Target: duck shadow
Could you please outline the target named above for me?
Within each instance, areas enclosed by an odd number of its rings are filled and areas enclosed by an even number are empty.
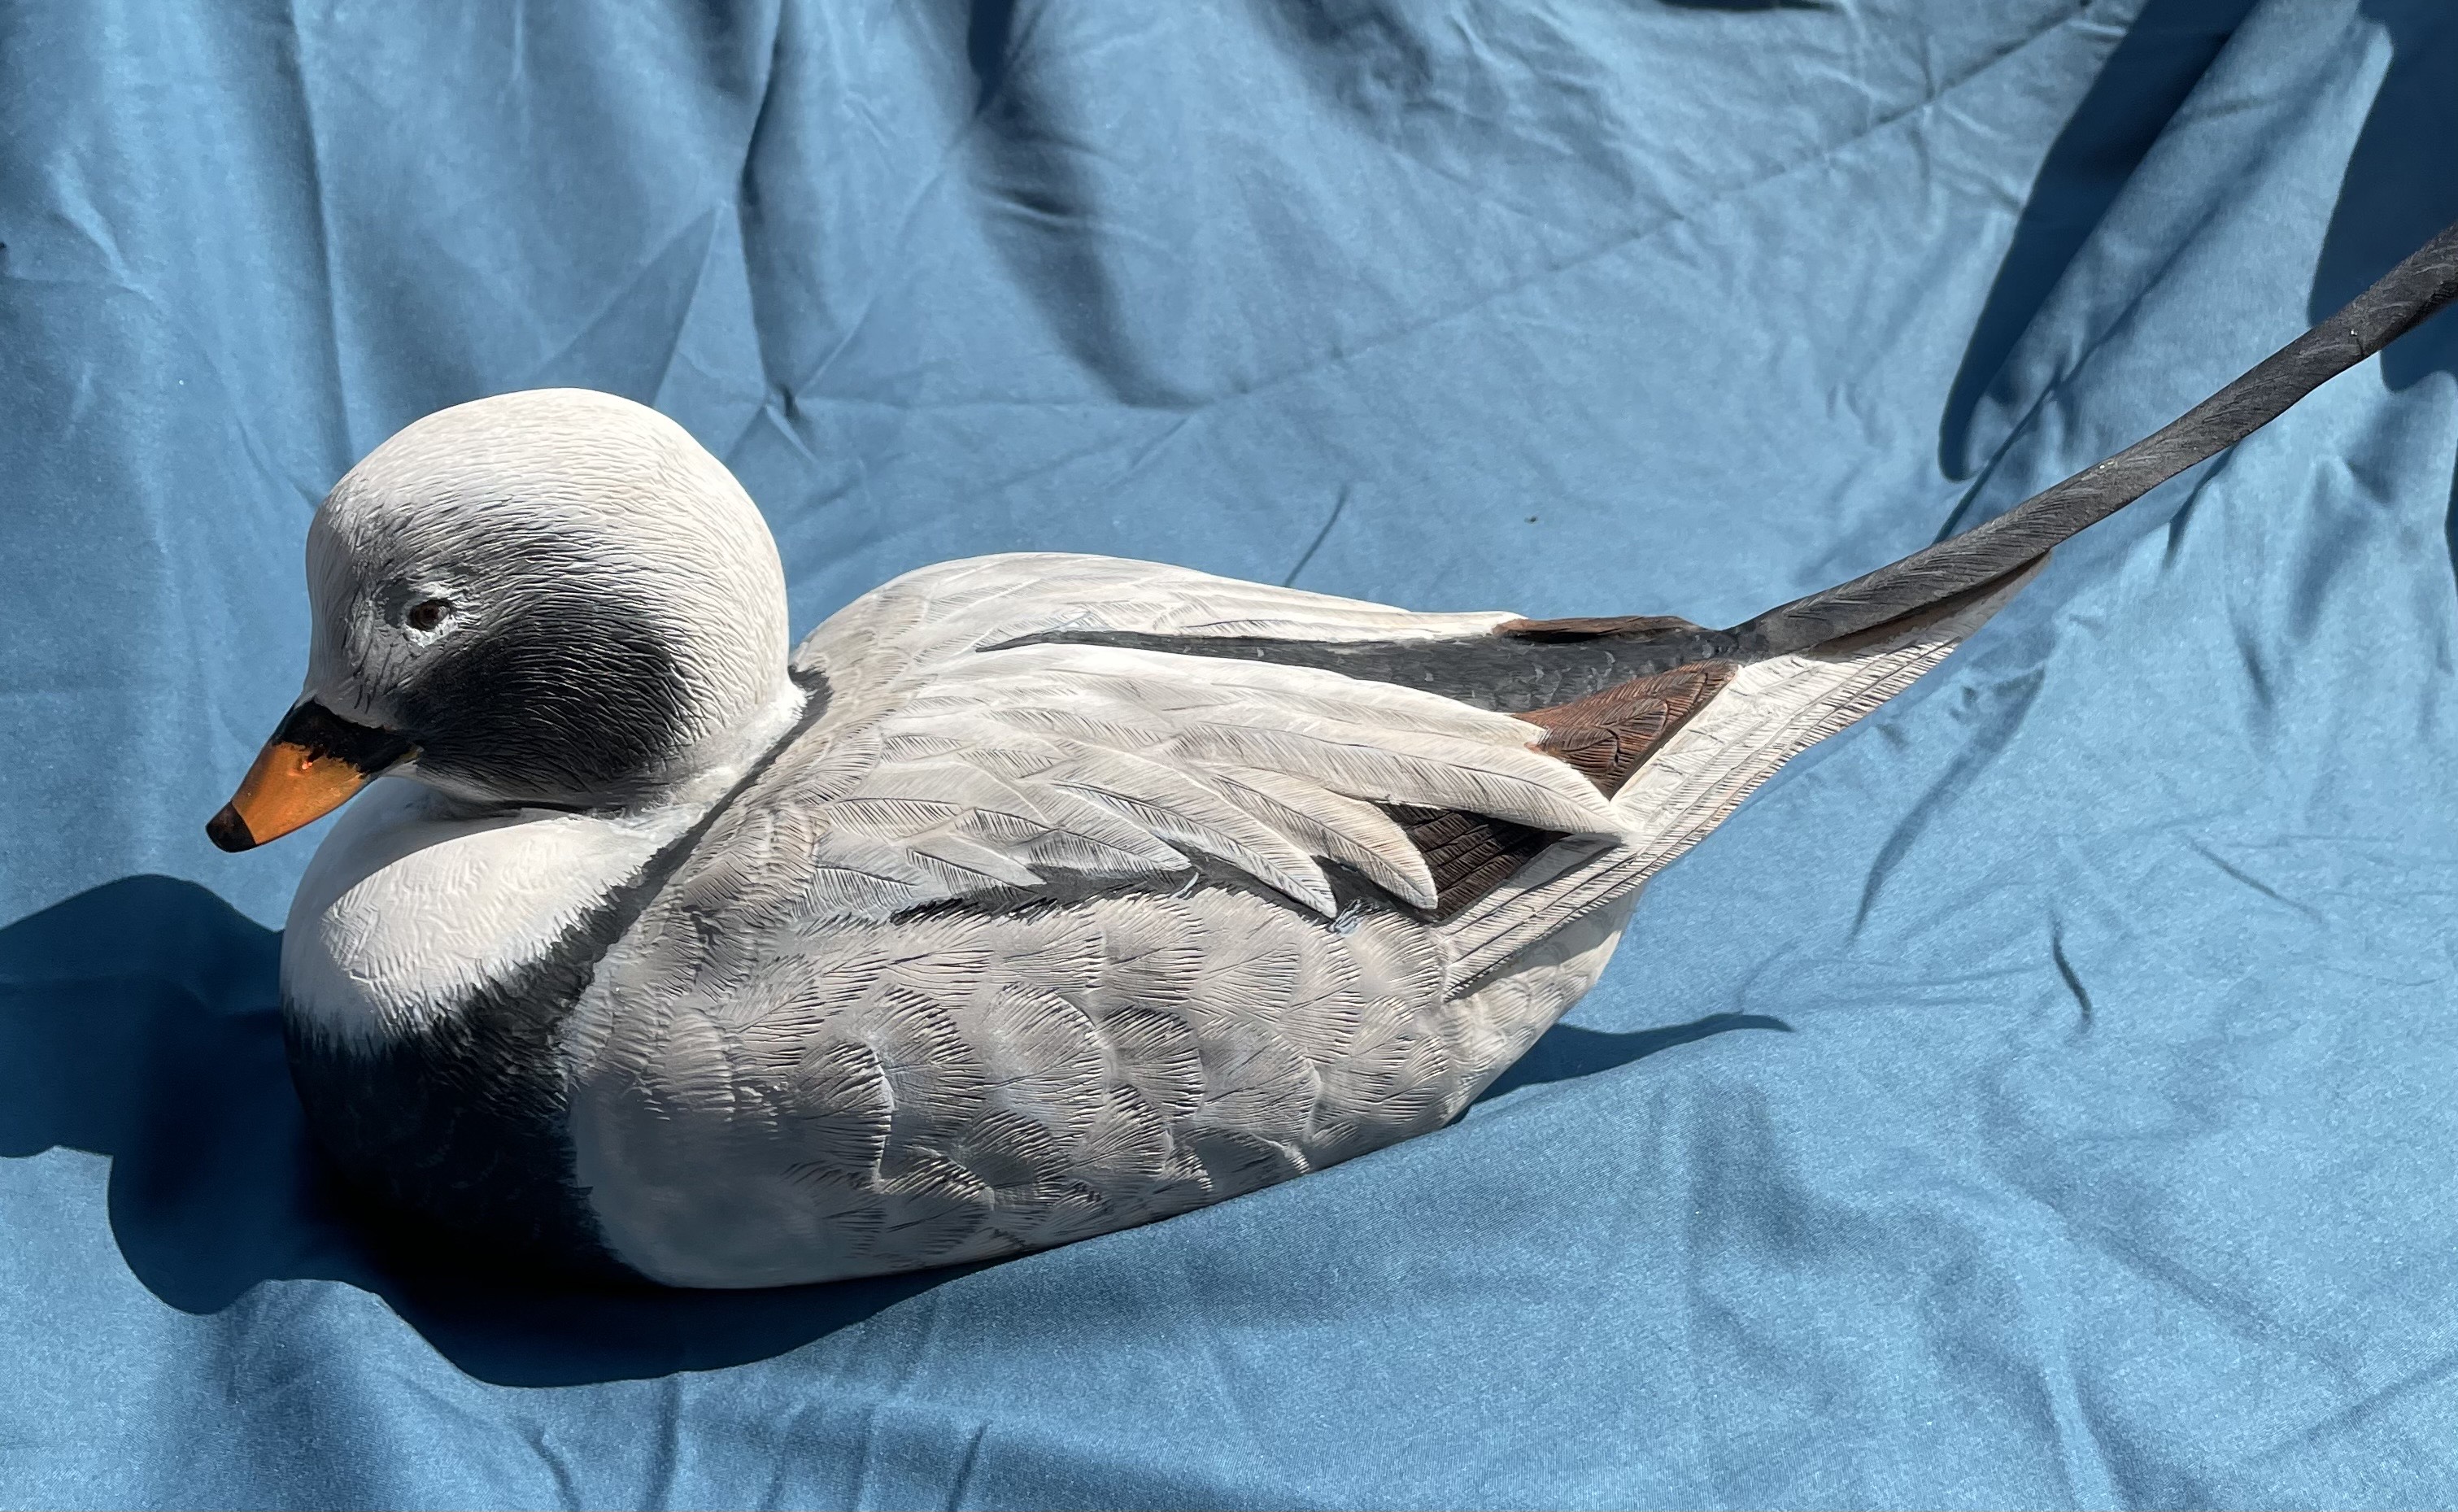
[[[109,1156],[108,1215],[119,1252],[137,1279],[165,1303],[190,1314],[217,1314],[263,1280],[324,1278],[372,1292],[468,1375],[503,1385],[546,1386],[648,1377],[750,1362],[791,1351],[966,1273],[961,1270],[787,1289],[738,1292],[599,1289],[483,1274],[409,1251],[357,1215],[314,1157],[287,1069],[277,1007],[279,935],[247,920],[201,885],[142,875],[100,886],[0,930],[0,1156],[24,1157],[59,1146]]]
[[[278,1012],[279,935],[255,924],[198,883],[141,875],[99,886],[0,930],[0,1158],[68,1148],[109,1156],[108,1213],[115,1240],[132,1274],[162,1302],[193,1315],[218,1314],[262,1281],[323,1278],[373,1293],[463,1372],[498,1385],[552,1386],[645,1377],[754,1362],[794,1350],[980,1267],[795,1288],[733,1292],[598,1288],[479,1273],[390,1240],[332,1184],[312,1150],[287,1068]],[[1728,1014],[1666,1028],[1615,1034],[1558,1025],[1484,1095],[1583,1076],[1731,1028],[1787,1028],[1779,1019]]]
[[[1526,1087],[1579,1078],[1624,1066],[1665,1050],[1733,1030],[1751,1029],[1794,1032],[1787,1022],[1768,1015],[1723,1013],[1682,1024],[1636,1031],[1608,1032],[1564,1024],[1554,1025],[1476,1100],[1486,1102]]]
[[[2458,129],[2458,92],[2450,82],[2458,64],[2458,10],[2442,0],[2364,0],[2361,13],[2380,27],[2390,47],[2389,61],[2347,163],[2315,275],[2307,313],[2317,321],[2335,310],[2458,217],[2458,156],[2448,148]],[[2458,317],[2446,310],[2381,352],[2381,380],[2393,391],[2406,390],[2437,375],[2458,375]],[[2453,574],[2458,574],[2458,478],[2454,478],[2443,519],[2445,546]]]
[[[2444,0],[2364,0],[2361,13],[2379,27],[2389,44],[2390,57],[2346,165],[2320,257],[2308,303],[2308,318],[2323,320],[2458,218],[2458,155],[2449,150],[2458,134],[2458,90],[2450,82],[2458,64],[2458,10]],[[2383,382],[2392,390],[2405,390],[2437,373],[2458,373],[2458,319],[2445,312],[2384,350],[2380,358]]]
[[[1675,9],[1736,11],[1792,10],[1840,10],[1840,0],[1662,0],[1664,4]]]
[[[2162,132],[2254,9],[2254,0],[2147,0],[2045,155],[1953,381],[1940,425],[1938,461],[1948,478],[1969,479],[1984,469],[1989,457],[1972,445],[1977,407],[2002,375],[2007,360]],[[2458,156],[2447,149],[2458,128],[2458,92],[2448,85],[2458,62],[2458,10],[2444,0],[2361,0],[2360,12],[2388,42],[2389,60],[2348,158],[2317,264],[2306,314],[2313,322],[2324,319],[2458,217]],[[2458,317],[2445,312],[2380,355],[2382,380],[2393,390],[2407,389],[2436,373],[2458,373]],[[2454,571],[2458,570],[2458,487],[2454,486],[2444,529]],[[1948,530],[1969,524],[1958,511]]]
[[[2249,12],[2255,0],[2147,0],[2045,154],[1951,386],[1939,431],[1939,466],[1948,478],[1968,479],[1985,467],[1987,455],[1974,453],[1970,434],[1979,405],[2053,290],[2163,131]]]

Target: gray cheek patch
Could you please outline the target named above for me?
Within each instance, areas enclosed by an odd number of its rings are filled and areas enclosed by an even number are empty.
[[[437,776],[470,782],[505,797],[551,802],[619,795],[647,779],[687,738],[682,685],[668,633],[646,612],[585,580],[574,580],[504,608],[401,687],[393,700],[405,723],[421,740],[421,767]]]

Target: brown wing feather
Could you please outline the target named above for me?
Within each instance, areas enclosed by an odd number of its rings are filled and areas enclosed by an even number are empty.
[[[1545,729],[1535,747],[1571,764],[1608,795],[1617,792],[1648,757],[1730,682],[1738,667],[1731,662],[1700,662],[1623,682],[1584,697],[1518,715]],[[1438,893],[1434,919],[1446,920],[1495,888],[1561,837],[1552,833],[1458,811],[1392,805],[1386,808],[1427,861]]]
[[[1631,680],[1567,703],[1528,712],[1519,717],[1547,729],[1537,748],[1571,763],[1607,795],[1616,793],[1651,753],[1688,718],[1729,683],[1738,667],[1731,662],[1702,662]]]

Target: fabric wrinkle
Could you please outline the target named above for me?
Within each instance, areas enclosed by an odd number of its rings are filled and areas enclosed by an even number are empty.
[[[12,817],[0,849],[0,1496],[29,1504],[812,1505],[2449,1504],[2458,1499],[2458,1219],[2451,1214],[2458,819],[2450,546],[2454,316],[2444,316],[2161,494],[2076,540],[1902,706],[1813,749],[1645,887],[1611,971],[1454,1124],[1246,1198],[1004,1262],[775,1292],[580,1292],[405,1256],[323,1182],[286,1067],[276,1004],[277,924],[315,836],[231,859],[199,828],[301,684],[300,531],[357,446],[433,407],[548,381],[650,400],[721,452],[778,535],[800,629],[909,568],[1010,550],[1102,553],[1427,610],[1737,620],[1993,512],[2158,425],[2375,277],[2458,207],[2446,135],[2458,33],[2436,0],[1931,0],[1439,8],[1339,0],[1115,19],[1039,4],[516,7],[456,18],[281,0],[14,10],[0,37],[0,703]],[[710,1090],[756,1115],[777,1025],[723,1001],[765,965],[715,950],[691,1010],[731,1069]],[[853,851],[824,884],[857,897],[920,882]],[[948,843],[918,874],[978,885],[998,864]],[[1251,631],[1234,606],[1188,632]]]

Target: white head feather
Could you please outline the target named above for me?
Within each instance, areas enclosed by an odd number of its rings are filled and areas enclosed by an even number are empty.
[[[592,390],[547,389],[501,395],[442,410],[413,423],[375,449],[336,486],[311,524],[306,549],[314,625],[306,693],[344,718],[407,733],[423,750],[412,776],[464,797],[592,807],[634,803],[735,756],[742,736],[789,695],[787,611],[781,565],[764,522],[732,475],[675,423],[646,406]]]

